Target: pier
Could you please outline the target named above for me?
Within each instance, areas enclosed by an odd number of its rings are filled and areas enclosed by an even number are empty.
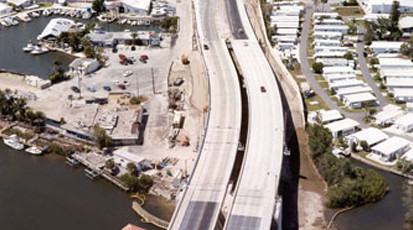
[[[169,225],[169,222],[161,219],[153,215],[148,212],[140,205],[135,201],[133,201],[132,204],[132,208],[138,215],[142,217],[142,221],[148,223],[152,224],[158,227],[163,229],[167,229]]]

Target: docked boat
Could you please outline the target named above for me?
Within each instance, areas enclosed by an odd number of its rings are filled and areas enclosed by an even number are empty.
[[[140,20],[139,18],[138,23],[139,26],[144,24],[143,20],[141,18]]]
[[[5,20],[1,20],[0,23],[2,26],[6,27],[10,27],[11,25],[8,21],[4,19]]]
[[[5,20],[11,25],[15,26],[19,24],[19,23],[15,18],[11,17],[6,17],[8,18],[4,19]]]
[[[68,156],[67,158],[66,156],[66,161],[65,161],[67,165],[74,167],[72,166],[77,166],[79,163],[80,162],[72,157],[73,156]]]
[[[38,55],[43,54],[48,52],[48,49],[40,46],[35,46],[33,50],[32,52],[31,50],[31,54],[36,55]]]
[[[43,151],[37,147],[35,146],[31,147],[30,147],[25,150],[27,152],[33,155],[41,155]]]
[[[76,17],[77,13],[77,11],[76,10],[72,10],[70,14],[71,17]]]
[[[33,41],[29,41],[26,47],[23,48],[23,51],[26,52],[32,52],[35,48],[35,47],[32,42]]]
[[[29,15],[36,18],[40,16],[40,14],[38,12],[35,11],[31,12],[31,15]]]
[[[46,11],[45,9],[42,13],[43,16],[50,16],[52,13],[52,11],[50,11],[46,9]]]
[[[11,135],[10,138],[6,139],[6,138],[3,140],[6,145],[16,150],[22,150],[24,149],[24,145],[17,140],[18,139],[16,135]]]
[[[92,13],[88,11],[84,11],[82,15],[82,19],[90,19],[92,17]]]
[[[61,9],[59,12],[60,15],[63,15],[67,12],[63,9]]]
[[[151,21],[148,19],[145,20],[145,25],[148,26],[152,25],[151,24]]]
[[[102,22],[107,22],[108,20],[108,18],[103,15],[99,15],[98,17],[97,15],[97,19]]]
[[[131,25],[133,26],[137,25],[137,21],[132,21]]]
[[[16,17],[17,19],[23,22],[28,22],[32,20],[26,13],[22,13],[18,15],[16,15]]]
[[[125,18],[121,20],[119,20],[119,24],[125,24],[127,21],[127,19]]]

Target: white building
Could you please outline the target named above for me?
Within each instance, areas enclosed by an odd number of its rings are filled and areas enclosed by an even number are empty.
[[[113,152],[114,162],[115,164],[124,168],[127,168],[127,164],[129,163],[133,163],[137,166],[137,170],[139,171],[143,170],[146,165],[145,160],[144,158],[128,151],[124,149],[119,149]]]
[[[323,126],[328,129],[329,129],[331,133],[333,138],[336,139],[347,136],[357,131],[357,126],[359,126],[359,124],[358,122],[348,118],[341,120],[330,123],[326,125]]]
[[[394,91],[395,88],[404,89],[409,89],[413,90],[413,78],[390,78],[386,80],[386,85],[389,91]]]
[[[411,60],[400,58],[379,58],[379,64],[381,69],[384,68],[389,68],[396,69],[407,68],[412,69],[413,67],[413,62],[409,61]]]
[[[324,51],[317,52],[312,56],[315,58],[341,58],[348,52],[346,51],[326,51],[322,50]]]
[[[367,11],[372,14],[389,14],[391,11],[392,5],[394,0],[369,0],[367,6]],[[413,13],[413,0],[399,0],[399,11],[402,13]]]
[[[277,29],[277,33],[278,35],[289,36],[296,36],[298,33],[298,29],[285,29],[281,28],[283,29]]]
[[[400,53],[400,48],[403,43],[404,42],[392,41],[373,41],[370,47],[373,51],[375,54],[386,53]]]
[[[12,11],[12,7],[7,5],[8,4],[2,3],[0,1],[0,16],[11,13]]]
[[[349,80],[356,80],[357,78],[355,74],[329,74],[324,76],[324,77],[328,82],[329,83],[333,83],[338,81]]]
[[[398,101],[409,102],[413,102],[413,90],[411,89],[395,88],[394,90],[393,88],[394,98]]]
[[[381,126],[385,126],[393,124],[394,121],[398,118],[402,116],[403,116],[404,112],[401,108],[395,105],[390,104],[388,105],[383,107],[383,110],[374,115],[375,120],[375,124]]]
[[[313,46],[330,46],[337,47],[341,46],[341,41],[337,40],[327,39],[316,39],[315,41],[314,39]]]
[[[318,19],[322,17],[325,18],[332,18],[334,19],[338,17],[340,15],[336,12],[314,12],[313,17],[313,18],[317,20]]]
[[[342,66],[340,67],[324,67],[323,70],[323,75],[328,76],[326,75],[337,74],[355,74],[355,73],[354,69],[348,66]]]
[[[400,130],[404,132],[410,132],[413,128],[413,113],[408,113],[403,116],[395,120],[394,125]]]
[[[337,81],[329,84],[329,88],[334,90],[337,91],[338,89],[354,87],[359,86],[365,86],[365,83],[363,81],[359,80],[344,80],[342,81]]]
[[[376,100],[376,97],[370,93],[369,92],[365,92],[365,93],[352,94],[343,96],[343,101],[346,106],[352,109],[358,109],[363,107],[363,102],[372,102]]]
[[[336,19],[326,18],[328,19],[321,19],[321,18],[317,20],[316,19],[315,24],[330,25],[344,25],[344,22],[340,20]]]
[[[352,68],[354,68],[354,60],[350,60],[343,58],[319,58],[315,61],[322,63],[324,67],[338,67],[349,66]]]
[[[338,110],[323,110],[323,109],[319,111],[318,116],[321,123],[326,123],[334,121],[340,120],[344,117],[343,116]]]
[[[82,74],[88,74],[92,73],[97,70],[100,66],[100,64],[96,59],[86,58],[78,58],[76,59],[70,63],[69,67],[72,72],[80,71]]]
[[[6,0],[5,2],[12,4],[16,6],[21,9],[31,6],[33,3],[33,1],[31,0]]]
[[[318,31],[314,31],[313,35],[315,40],[320,39],[328,39],[341,40],[343,35],[341,32],[330,32]]]
[[[371,128],[364,129],[348,136],[345,138],[348,140],[348,144],[350,147],[353,143],[357,143],[355,144],[360,145],[361,141],[366,141],[368,146],[368,148],[370,148],[376,144],[380,143],[388,138],[388,135],[386,134],[382,131],[376,128],[373,128],[369,127]]]
[[[400,30],[403,30],[401,31],[409,33],[413,32],[413,17],[409,16],[408,16],[401,18],[399,21],[399,26]]]
[[[42,32],[37,38],[39,40],[45,40],[49,38],[56,38],[60,36],[63,32],[68,32],[71,27],[75,25],[74,21],[69,19],[63,18],[53,18],[55,19],[51,19],[47,26],[45,28]]]
[[[316,24],[314,27],[314,31],[332,32],[341,32],[343,34],[347,34],[348,30],[348,26],[346,25],[322,25]]]
[[[412,68],[382,68],[380,69],[381,77],[384,78],[388,79],[391,78],[413,78],[413,73]]]
[[[122,13],[137,15],[142,16],[146,16],[150,14],[151,8],[151,0],[123,0],[118,3],[120,8],[119,11]]]
[[[277,21],[273,23],[277,28],[278,29],[298,29],[299,27],[299,22],[297,21]]]
[[[273,35],[272,37],[272,41],[275,42],[279,42],[292,43],[296,44],[297,42],[297,36],[283,36]]]
[[[348,52],[348,47],[334,46],[315,46],[314,49],[315,53],[324,52],[339,52],[344,53],[344,54]],[[341,56],[342,57],[345,55]]]
[[[403,138],[397,137],[398,136],[393,136],[371,148],[373,153],[381,157],[381,159],[388,162],[396,159],[410,149],[410,142]]]
[[[336,94],[339,99],[342,100],[343,100],[344,96],[349,95],[363,93],[372,92],[372,90],[370,87],[366,86],[357,86],[355,87],[343,88],[336,90]]]

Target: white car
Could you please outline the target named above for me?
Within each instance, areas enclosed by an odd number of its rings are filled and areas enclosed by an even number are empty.
[[[133,72],[129,70],[127,72],[126,70],[123,74],[124,77],[127,77],[133,74]]]

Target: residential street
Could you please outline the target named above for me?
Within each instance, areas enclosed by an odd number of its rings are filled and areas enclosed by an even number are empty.
[[[356,51],[358,56],[358,62],[359,66],[364,78],[369,86],[371,87],[374,93],[379,101],[380,105],[381,106],[377,107],[378,111],[381,111],[383,106],[389,105],[387,100],[380,91],[381,90],[377,87],[376,83],[370,73],[367,65],[366,60],[363,54],[364,50],[364,38],[365,28],[362,26],[358,25],[357,28],[358,34],[358,39]]]

